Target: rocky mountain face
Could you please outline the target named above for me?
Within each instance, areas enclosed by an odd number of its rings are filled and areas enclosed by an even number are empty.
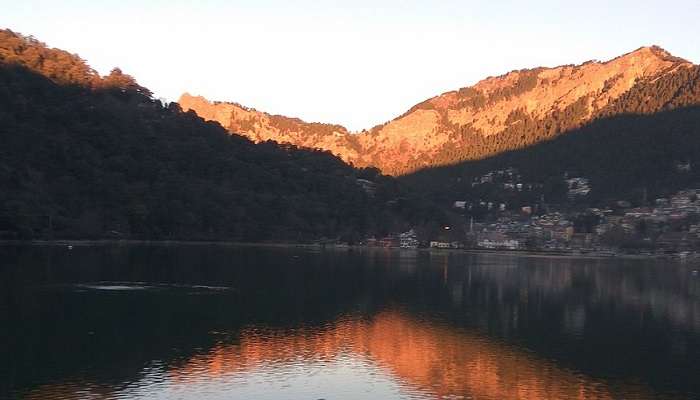
[[[180,98],[178,102],[184,111],[193,110],[201,117],[207,120],[218,122],[230,132],[243,135],[256,142],[261,142],[269,140],[315,149],[322,149],[330,151],[337,155],[343,155],[344,160],[352,160],[357,158],[361,149],[357,145],[356,137],[345,128],[339,125],[316,123],[308,123],[296,118],[274,115],[248,108],[237,103],[211,102],[200,96],[195,96],[185,93]]]
[[[183,94],[179,101],[183,110],[193,110],[204,119],[217,121],[230,132],[244,135],[255,141],[273,140],[304,147],[328,150],[356,166],[374,166],[386,174],[401,175],[429,167],[441,166],[467,160],[475,160],[549,139],[599,117],[627,111],[614,106],[637,87],[696,67],[691,63],[654,46],[644,47],[606,62],[590,61],[582,64],[514,71],[501,76],[484,79],[473,86],[445,93],[418,104],[392,121],[355,135],[340,125],[307,123],[298,119],[268,114],[233,103],[211,102],[201,97]]]

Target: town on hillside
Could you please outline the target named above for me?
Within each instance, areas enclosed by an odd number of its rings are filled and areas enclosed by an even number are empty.
[[[634,205],[628,200],[617,200],[605,207],[566,207],[550,205],[540,201],[533,204],[513,208],[502,202],[485,200],[475,201],[455,200],[452,205],[453,210],[463,217],[463,224],[456,226],[446,226],[437,234],[422,235],[414,229],[380,238],[369,237],[361,243],[366,246],[375,247],[456,249],[472,249],[498,251],[527,251],[563,254],[586,254],[604,256],[626,255],[669,256],[683,258],[700,256],[700,189],[683,189],[670,196],[649,199],[642,205]],[[474,179],[472,187],[497,184],[501,192],[514,191],[519,192],[536,190],[542,184],[522,182],[516,169],[508,168],[489,172]],[[592,190],[588,178],[565,176],[563,180],[566,190],[566,197],[571,201],[584,198]]]

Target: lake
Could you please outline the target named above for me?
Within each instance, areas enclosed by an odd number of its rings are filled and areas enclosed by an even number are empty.
[[[655,260],[589,259],[392,250],[325,250],[188,245],[102,246],[0,246],[0,399],[586,399],[700,399],[700,278],[698,265]]]

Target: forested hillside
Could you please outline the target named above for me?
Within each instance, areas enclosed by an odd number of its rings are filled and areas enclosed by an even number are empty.
[[[183,108],[194,110],[205,119],[218,121],[231,132],[243,134],[255,141],[272,139],[305,147],[326,149],[357,166],[373,166],[388,174],[401,175],[469,160],[478,160],[545,141],[602,117],[659,108],[659,103],[677,106],[697,102],[692,95],[682,100],[673,92],[664,92],[647,99],[641,92],[658,81],[665,82],[663,89],[691,83],[697,69],[692,63],[671,55],[660,47],[643,47],[606,62],[592,61],[577,65],[517,70],[498,77],[489,77],[471,86],[448,92],[421,102],[393,120],[357,134],[352,134],[339,125],[311,124],[295,119],[271,115],[232,103],[209,102],[202,98],[183,94],[181,101]],[[642,103],[633,106],[629,103],[635,99]]]
[[[656,197],[662,197],[682,188],[697,187],[700,182],[700,106],[669,108],[674,102],[666,102],[664,93],[675,93],[679,102],[684,98],[689,101],[700,94],[700,80],[696,77],[693,84],[674,88],[662,86],[668,82],[660,81],[640,89],[639,94],[622,100],[618,106],[627,108],[656,109],[656,112],[627,113],[601,118],[582,127],[571,130],[550,141],[543,142],[524,149],[505,153],[482,160],[465,162],[450,166],[422,171],[400,178],[412,187],[446,203],[456,200],[467,200],[475,202],[485,199],[498,203],[505,202],[513,209],[537,204],[541,202],[561,204],[574,200],[588,205],[606,205],[618,200],[631,200],[634,205],[651,204]],[[518,181],[533,189],[520,190],[504,190],[504,186],[491,183],[482,184],[479,178],[490,172],[506,170],[513,167],[520,177]],[[575,177],[586,178],[590,184],[590,193],[581,198],[573,199],[567,197],[568,192],[565,179]],[[657,103],[642,100],[645,93],[653,93]]]
[[[569,202],[565,179],[579,177],[590,180],[592,190],[578,201],[594,204],[622,198],[636,199],[638,203],[700,181],[700,118],[696,107],[700,105],[700,67],[656,47],[643,47],[606,62],[591,61],[582,64],[514,71],[501,76],[486,78],[473,86],[442,94],[418,104],[394,120],[363,133],[350,134],[340,127],[328,125],[324,135],[313,134],[312,126],[297,120],[296,124],[279,125],[274,122],[282,119],[227,103],[210,103],[201,98],[183,96],[186,106],[208,119],[219,121],[232,132],[241,132],[255,140],[269,139],[327,149],[358,165],[373,165],[387,173],[398,175],[416,191],[447,204],[459,200],[481,201],[486,199],[515,208],[545,202]],[[474,184],[483,174],[513,167],[517,169],[522,183],[536,189],[514,192],[489,184]]]
[[[516,208],[542,202],[601,204],[618,199],[630,199],[638,203],[700,181],[700,68],[655,47],[643,48],[607,62],[517,71],[422,102],[392,122],[360,134],[351,134],[338,125],[305,123],[301,120],[266,114],[231,103],[211,103],[200,97],[182,96],[190,111],[183,111],[178,103],[163,104],[146,88],[117,68],[104,78],[77,56],[10,31],[0,31],[0,238],[143,238],[261,240],[303,240],[327,237],[352,241],[418,226],[434,230],[448,218],[431,204],[434,200],[446,205],[458,200],[480,201],[487,199]],[[514,191],[492,184],[475,184],[484,174],[513,167],[528,189]],[[563,180],[574,177],[588,179],[591,189],[585,197],[572,198]],[[405,174],[398,180],[383,175],[375,168],[352,168],[331,151],[358,165],[378,165],[388,172]],[[405,164],[404,156],[413,157],[419,151],[420,164]],[[232,130],[244,132],[248,137],[231,134]]]
[[[117,69],[103,78],[76,55],[50,48],[37,40],[6,30],[0,32],[0,233],[5,238],[103,238],[278,240],[301,240],[324,237],[355,240],[365,234],[379,234],[432,221],[439,223],[441,216],[430,206],[406,192],[395,180],[381,175],[374,169],[353,169],[329,152],[306,150],[270,142],[255,144],[245,137],[229,134],[218,124],[204,121],[193,112],[183,112],[177,103],[162,104],[132,78]]]

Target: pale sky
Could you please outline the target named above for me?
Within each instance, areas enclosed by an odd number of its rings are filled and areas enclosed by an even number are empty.
[[[264,111],[320,122],[338,123],[357,131],[392,119],[420,101],[514,69],[577,63],[593,59],[606,60],[646,45],[658,44],[673,54],[700,63],[700,1],[591,0],[587,1],[376,1],[269,0],[235,1],[76,0],[70,1],[0,0],[0,27],[36,37],[49,45],[78,54],[103,75],[116,65],[153,91],[155,96],[175,100],[185,91],[215,100],[233,101]]]

